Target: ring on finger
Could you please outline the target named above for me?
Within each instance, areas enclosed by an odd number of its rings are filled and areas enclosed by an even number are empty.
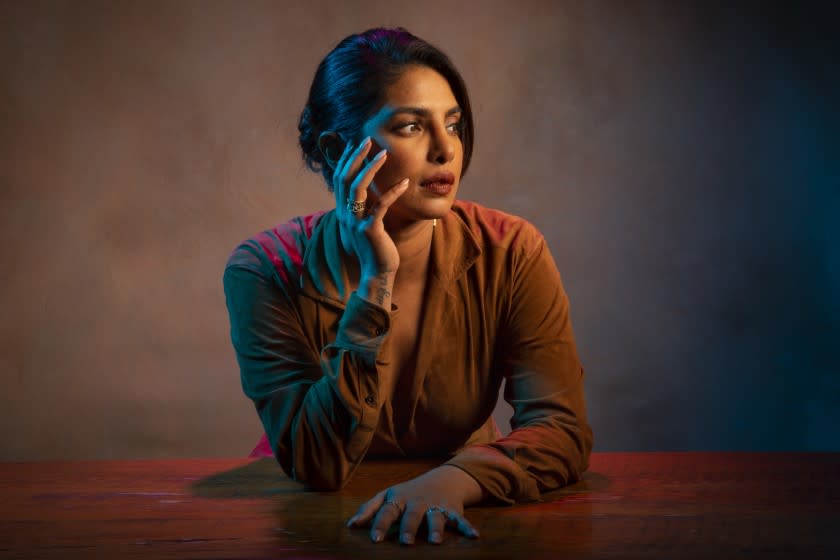
[[[402,504],[398,500],[392,499],[388,499],[384,500],[383,506],[390,505],[394,506],[397,508],[400,513],[402,513],[404,509]]]
[[[425,513],[428,515],[437,512],[441,513],[447,521],[451,521],[454,515],[445,508],[438,506],[430,506]]]
[[[358,201],[354,201],[348,200],[346,206],[347,210],[355,215],[359,216],[363,216],[366,211],[366,200]]]

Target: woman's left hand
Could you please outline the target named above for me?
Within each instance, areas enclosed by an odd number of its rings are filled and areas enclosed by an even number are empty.
[[[347,527],[362,527],[372,522],[370,536],[372,542],[381,542],[393,524],[400,519],[399,540],[400,544],[413,544],[419,528],[425,518],[428,529],[428,542],[435,544],[442,543],[445,527],[451,526],[469,538],[478,538],[478,532],[464,516],[464,507],[479,502],[482,496],[482,489],[471,476],[457,467],[443,465],[409,481],[395,485],[378,493],[370,500],[362,505],[353,517],[348,520]]]

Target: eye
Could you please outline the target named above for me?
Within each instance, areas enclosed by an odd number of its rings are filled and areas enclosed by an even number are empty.
[[[401,133],[405,134],[409,134],[419,132],[421,128],[419,122],[414,121],[414,122],[401,123],[395,126],[394,130]]]
[[[447,129],[454,134],[460,134],[463,128],[463,121],[459,119],[459,120],[451,123],[447,125]]]

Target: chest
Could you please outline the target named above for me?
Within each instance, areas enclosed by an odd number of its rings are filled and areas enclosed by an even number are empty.
[[[422,284],[399,286],[394,290],[392,301],[400,311],[392,315],[387,344],[377,359],[377,367],[381,373],[380,381],[387,381],[389,386],[383,388],[392,401],[407,401],[416,412],[427,411],[430,417],[445,418],[459,411],[452,407],[452,402],[481,402],[487,394],[496,395],[505,368],[499,361],[496,342],[499,323],[497,305],[503,299],[493,292],[486,298],[480,299],[475,296],[488,290],[478,282],[466,277],[462,283],[445,286],[430,280]],[[320,356],[325,348],[335,341],[343,309],[309,297],[300,297],[296,302],[303,332],[307,338],[314,358]]]
[[[395,290],[393,300],[399,309],[398,313],[392,325],[390,352],[390,357],[387,367],[390,375],[398,384],[400,379],[404,380],[413,376],[416,362],[418,348],[422,333],[424,314],[423,298],[425,289],[425,283],[419,282],[411,285],[401,286]]]

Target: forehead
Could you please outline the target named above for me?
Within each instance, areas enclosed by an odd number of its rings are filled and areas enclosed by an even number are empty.
[[[394,107],[407,106],[425,108],[433,111],[437,110],[446,111],[458,104],[446,79],[436,71],[426,66],[413,65],[406,68],[397,81],[386,88],[383,100],[386,106]]]

